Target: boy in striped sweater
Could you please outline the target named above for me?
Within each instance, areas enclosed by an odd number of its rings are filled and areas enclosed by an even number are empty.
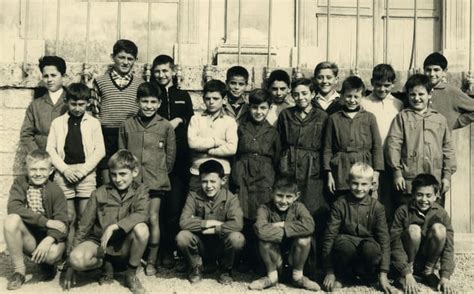
[[[134,42],[124,39],[120,39],[114,44],[111,56],[114,63],[110,71],[94,80],[93,85],[93,93],[91,101],[91,112],[100,120],[104,137],[104,141],[106,150],[106,156],[101,162],[98,167],[99,175],[102,179],[103,184],[110,182],[107,165],[108,160],[118,149],[118,135],[120,125],[127,119],[137,114],[138,108],[136,100],[137,87],[145,81],[139,76],[134,75],[132,70],[134,64],[137,59],[138,49]]]

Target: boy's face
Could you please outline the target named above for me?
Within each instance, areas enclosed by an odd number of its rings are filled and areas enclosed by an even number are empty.
[[[275,80],[270,86],[270,91],[275,103],[280,103],[284,101],[285,97],[289,94],[290,90],[289,86],[286,82],[282,81]]]
[[[229,92],[233,97],[238,98],[242,96],[245,93],[245,89],[247,85],[247,80],[242,76],[232,76],[227,82],[227,87]]]
[[[308,86],[304,85],[299,85],[292,89],[292,95],[295,101],[296,105],[299,109],[303,110],[310,106],[311,105],[311,101],[315,96],[315,94]]]
[[[29,179],[34,185],[38,185],[38,186],[42,185],[47,182],[50,175],[52,174],[53,170],[51,163],[49,160],[29,160],[27,163],[27,174]]]
[[[58,71],[57,67],[49,65],[44,67],[42,73],[42,79],[47,88],[50,92],[55,92],[61,89],[63,85],[63,78],[62,74]]]
[[[351,192],[353,196],[359,199],[361,199],[368,195],[373,186],[372,183],[374,178],[370,177],[354,176],[350,176],[350,180]]]
[[[265,120],[268,114],[270,107],[267,101],[259,104],[250,104],[250,110],[251,118],[256,122],[261,122]]]
[[[115,168],[109,170],[111,180],[113,184],[117,190],[122,191],[126,190],[132,183],[135,177],[137,177],[139,172],[137,168],[133,169],[133,170],[126,168]]]
[[[288,191],[281,189],[276,189],[273,193],[273,201],[278,210],[283,212],[288,210],[289,207],[299,198],[300,194],[299,192],[289,191]]]
[[[315,76],[315,80],[319,90],[320,94],[325,95],[333,91],[337,83],[338,78],[336,77],[331,69],[323,69],[319,71],[319,73]]]
[[[114,55],[111,56],[114,63],[113,67],[117,73],[121,75],[125,75],[129,73],[132,69],[136,59],[133,55],[124,51],[122,51]]]
[[[225,179],[220,177],[218,173],[208,173],[200,176],[201,184],[201,186],[203,190],[207,197],[212,198],[213,198],[218,194],[222,187],[225,183]]]
[[[155,78],[161,86],[165,86],[172,85],[173,81],[172,80],[174,71],[173,70],[170,63],[165,63],[167,64],[163,64],[157,65],[153,71],[153,74]]]
[[[342,94],[343,100],[346,106],[349,110],[353,110],[359,107],[363,94],[362,93],[362,89],[349,89],[343,93]]]
[[[371,83],[373,87],[373,90],[374,96],[381,100],[385,99],[391,92],[394,86],[393,82],[386,80],[371,80]]]
[[[223,97],[222,97],[220,92],[206,92],[204,96],[204,102],[206,106],[207,112],[211,114],[214,114],[220,111],[221,111],[223,104]]]
[[[417,188],[415,192],[414,190],[415,203],[417,207],[420,211],[425,211],[429,209],[437,199],[437,196],[434,190],[433,186],[423,186]]]
[[[156,97],[152,96],[145,96],[147,97],[143,97],[139,98],[138,103],[139,108],[142,114],[146,117],[150,117],[154,115],[160,106],[161,105],[161,101]]]
[[[76,100],[68,99],[67,102],[68,109],[70,114],[74,116],[78,117],[82,116],[85,112],[88,104],[88,101],[84,100]]]
[[[430,79],[431,84],[434,86],[435,86],[440,82],[442,81],[446,74],[446,71],[442,69],[442,67],[438,65],[429,65],[424,68],[424,72]]]
[[[426,88],[423,86],[419,85],[419,86],[412,87],[414,88],[408,90],[408,97],[409,103],[411,108],[415,110],[415,111],[422,112],[427,109],[429,102],[431,98],[431,93],[428,93]]]

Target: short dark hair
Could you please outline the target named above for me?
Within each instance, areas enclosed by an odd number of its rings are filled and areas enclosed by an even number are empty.
[[[207,93],[212,92],[219,92],[223,98],[225,96],[227,91],[225,83],[221,82],[223,81],[213,79],[213,80],[206,82],[203,88],[203,93],[204,97]]]
[[[259,104],[267,102],[270,106],[272,102],[272,97],[270,93],[267,90],[259,88],[256,88],[249,93],[249,104],[252,105],[259,105]]]
[[[406,82],[404,88],[407,93],[412,89],[417,86],[421,86],[425,88],[429,94],[433,88],[433,85],[432,85],[428,76],[421,74],[415,74],[411,76],[410,76]]]
[[[249,72],[244,67],[240,66],[233,66],[227,70],[226,77],[226,82],[228,82],[232,77],[237,76],[241,76],[246,80],[244,81],[248,82],[249,76]]]
[[[273,191],[280,190],[286,191],[290,191],[295,193],[299,192],[298,184],[294,175],[286,174],[281,174],[279,175],[278,175],[274,182],[273,187]]]
[[[361,90],[363,94],[364,93],[366,88],[364,82],[359,77],[355,76],[349,76],[343,81],[341,89],[341,94],[343,94],[348,91],[351,90]]]
[[[447,59],[440,53],[436,52],[432,53],[426,57],[423,64],[423,68],[425,68],[428,66],[432,65],[436,65],[440,66],[443,70],[446,70],[448,63]]]
[[[123,51],[134,56],[134,58],[137,58],[138,52],[138,48],[134,42],[126,39],[121,39],[117,41],[116,42],[113,47],[113,54],[114,56]]]
[[[292,90],[298,86],[302,85],[307,86],[310,90],[311,92],[315,91],[314,83],[309,79],[307,78],[301,78],[293,80],[291,84],[291,88]]]
[[[152,71],[156,66],[160,65],[167,64],[169,63],[172,68],[174,65],[174,60],[171,56],[162,54],[163,55],[159,55],[153,60],[152,67]]]
[[[275,70],[271,72],[269,77],[267,81],[267,88],[270,88],[275,81],[281,81],[287,84],[287,85],[289,88],[291,84],[291,80],[289,75],[286,71],[282,70]]]
[[[91,92],[89,87],[81,83],[71,83],[66,89],[66,99],[67,101],[71,100],[75,101],[82,100],[89,101],[91,97]]]
[[[140,84],[137,90],[137,102],[140,98],[145,97],[155,97],[161,101],[162,99],[162,95],[163,93],[160,87],[154,83],[149,82],[145,82],[141,84]]]
[[[337,64],[327,61],[323,61],[325,62],[321,62],[315,66],[314,72],[313,74],[315,78],[319,73],[321,70],[326,69],[331,69],[335,77],[336,76],[337,78],[339,70]]]
[[[376,65],[373,69],[372,74],[372,81],[387,81],[392,83],[394,82],[396,78],[396,74],[393,68],[390,64],[382,64],[384,63]]]
[[[222,164],[215,160],[208,160],[201,164],[198,169],[200,177],[201,177],[205,174],[216,173],[218,174],[220,178],[224,178],[225,175],[224,170]]]
[[[421,173],[423,174],[418,174],[412,182],[412,193],[414,196],[417,190],[417,189],[423,187],[432,186],[436,195],[439,191],[440,187],[440,185],[436,177],[431,174],[427,174]]]
[[[45,66],[55,66],[62,76],[66,73],[66,69],[67,69],[65,60],[63,58],[56,56],[45,56],[39,59],[39,68],[42,73]]]
[[[131,170],[133,170],[138,167],[138,162],[137,158],[133,155],[133,153],[128,150],[124,149],[119,149],[116,153],[112,155],[108,161],[108,165],[109,169],[125,168]]]

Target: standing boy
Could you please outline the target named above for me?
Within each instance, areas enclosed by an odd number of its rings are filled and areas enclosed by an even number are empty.
[[[400,283],[405,293],[415,293],[419,290],[413,274],[420,274],[424,283],[445,293],[454,293],[450,281],[450,277],[454,271],[454,252],[453,229],[449,215],[436,201],[439,190],[439,183],[432,174],[418,174],[412,183],[412,198],[410,202],[398,208],[395,214],[395,219],[390,230],[391,238],[392,261],[394,266],[400,275]],[[438,258],[441,262],[440,279],[434,273]]]
[[[325,136],[325,144],[323,157],[324,163],[324,168],[328,174],[328,187],[330,192],[338,196],[349,193],[350,186],[349,172],[352,165],[356,162],[364,162],[372,166],[377,172],[374,173],[374,191],[377,191],[379,174],[378,171],[384,170],[383,153],[379,131],[375,116],[369,112],[360,107],[360,102],[366,87],[363,82],[359,77],[351,76],[344,81],[342,86],[341,93],[344,104],[343,109],[330,116],[327,125]]]
[[[408,96],[409,108],[402,110],[394,119],[387,137],[386,159],[393,172],[394,187],[401,193],[396,202],[403,204],[408,202],[411,192],[411,183],[415,176],[421,173],[431,173],[442,184],[440,193],[442,206],[444,206],[444,195],[450,188],[450,177],[456,170],[456,159],[452,144],[450,131],[445,117],[428,105],[432,94],[432,85],[430,80],[426,75],[416,74],[407,79],[405,86]]]
[[[54,265],[62,259],[65,248],[65,242],[68,230],[68,220],[66,200],[62,191],[57,185],[48,180],[53,171],[50,157],[46,151],[38,149],[29,153],[26,157],[26,164],[27,176],[15,179],[10,191],[7,207],[7,215],[4,222],[4,231],[5,241],[12,260],[14,272],[10,278],[7,287],[8,291],[18,289],[25,283],[25,272],[24,253],[28,254],[33,262],[39,264],[47,280],[54,279],[56,272]]]
[[[454,129],[461,128],[468,125],[474,121],[474,99],[470,98],[467,94],[455,87],[446,83],[445,80],[447,71],[448,63],[447,59],[440,53],[434,52],[426,57],[423,66],[425,75],[429,77],[433,90],[431,99],[432,103],[432,107],[440,113],[445,116],[448,126],[451,130]]]
[[[38,149],[46,150],[47,139],[52,121],[67,111],[65,103],[65,93],[63,87],[63,78],[66,71],[66,64],[63,58],[56,56],[45,56],[39,60],[39,66],[42,76],[42,80],[48,90],[47,93],[31,102],[26,111],[25,117],[20,134],[20,142],[26,150],[28,152]]]
[[[313,81],[316,86],[316,97],[312,102],[315,107],[323,110],[329,115],[330,115],[342,109],[344,104],[341,100],[339,93],[337,93],[336,89],[338,81],[338,66],[334,63],[327,61],[320,63],[315,67]]]
[[[237,131],[237,124],[235,119],[225,114],[223,107],[224,99],[226,91],[226,86],[222,81],[216,80],[211,80],[204,85],[203,93],[203,97],[206,109],[203,113],[194,115],[191,119],[188,130],[188,140],[192,155],[192,164],[190,169],[191,177],[189,185],[191,191],[197,191],[201,186],[199,175],[199,166],[203,163],[213,158],[222,164],[226,177],[230,176],[231,168],[229,158],[236,154],[238,140]]]
[[[160,236],[159,215],[161,199],[171,189],[171,185],[168,176],[173,167],[176,153],[176,149],[175,134],[171,123],[156,113],[160,105],[162,93],[158,85],[149,82],[145,82],[138,87],[137,94],[137,103],[139,107],[139,111],[137,115],[126,120],[121,127],[119,133],[119,148],[124,148],[129,150],[138,160],[139,171],[136,181],[140,183],[144,183],[149,187],[150,205],[150,236],[149,253],[145,270],[145,274],[149,276],[156,274],[156,265]]]
[[[187,198],[180,220],[180,226],[182,230],[176,237],[177,245],[190,264],[191,268],[188,278],[192,284],[202,280],[203,257],[214,263],[218,257],[220,271],[218,281],[223,284],[229,284],[233,283],[232,270],[235,254],[241,250],[245,242],[245,238],[240,232],[243,226],[243,217],[238,198],[224,187],[226,181],[223,167],[218,161],[208,160],[199,166],[199,172],[201,187],[197,192],[191,191]]]
[[[112,68],[106,74],[95,79],[93,86],[93,94],[91,102],[92,113],[100,119],[106,150],[106,155],[99,165],[98,169],[100,173],[102,183],[109,183],[110,181],[107,166],[108,159],[118,150],[118,138],[119,128],[126,119],[137,114],[138,108],[136,101],[136,95],[138,86],[144,82],[142,78],[133,74],[133,66],[137,58],[138,48],[131,40],[121,39],[114,44],[111,56],[114,64]]]
[[[254,226],[256,234],[259,240],[259,251],[267,270],[267,276],[254,281],[248,287],[253,290],[262,290],[276,285],[279,280],[278,272],[282,273],[283,263],[286,258],[292,268],[292,280],[295,287],[316,291],[320,290],[319,285],[315,282],[303,275],[303,269],[310,252],[312,235],[314,231],[314,222],[312,217],[306,207],[301,203],[296,201],[300,195],[296,181],[293,177],[286,176],[278,178],[275,182],[273,188],[273,199],[267,203],[260,206],[257,213],[257,219]]]
[[[287,72],[282,70],[275,70],[271,72],[271,73],[267,81],[267,90],[271,93],[272,97],[271,105],[267,116],[267,120],[271,125],[276,126],[278,117],[282,110],[292,107],[295,105],[294,101],[291,96],[291,85],[290,78]]]
[[[227,70],[226,77],[226,81],[227,93],[225,98],[223,107],[224,113],[234,118],[238,122],[248,111],[248,98],[245,94],[245,91],[248,84],[249,76],[248,70],[241,66],[233,66]]]
[[[323,261],[326,274],[323,284],[327,291],[334,291],[342,287],[341,281],[348,283],[354,283],[354,278],[359,277],[364,282],[370,283],[377,275],[380,288],[386,293],[392,290],[387,278],[390,262],[390,238],[383,206],[377,200],[370,196],[370,192],[374,178],[374,169],[365,163],[357,162],[350,168],[350,192],[337,199],[334,203],[331,212],[331,216],[326,229],[323,240]]]
[[[67,199],[68,214],[70,227],[68,241],[68,254],[70,251],[71,243],[74,233],[77,220],[80,219],[90,195],[96,188],[96,176],[95,171],[96,167],[105,154],[104,144],[99,121],[85,112],[90,99],[90,90],[86,85],[78,83],[73,83],[66,90],[66,103],[69,111],[53,121],[48,139],[46,150],[50,154],[52,162],[57,171],[54,178],[55,183],[62,189]]]
[[[69,263],[64,282],[64,288],[68,291],[75,281],[75,271],[79,272],[102,268],[103,273],[99,281],[102,284],[112,283],[113,275],[112,257],[119,257],[128,259],[128,265],[125,274],[125,285],[134,293],[145,293],[145,290],[136,276],[136,272],[148,241],[149,233],[147,224],[149,207],[148,188],[133,181],[139,175],[138,162],[131,152],[124,150],[120,150],[109,159],[108,167],[110,171],[111,183],[103,185],[93,192],[88,202],[84,215],[74,238],[73,249],[69,257]]]
[[[164,267],[170,268],[174,267],[173,251],[176,250],[175,239],[176,235],[179,231],[179,219],[188,191],[190,159],[190,154],[187,136],[188,125],[192,116],[194,115],[192,102],[188,93],[184,90],[178,89],[174,81],[174,61],[169,55],[159,55],[154,59],[151,71],[152,73],[151,82],[156,83],[162,88],[163,92],[161,104],[158,109],[157,113],[162,117],[169,120],[174,129],[176,138],[176,159],[172,170],[169,176],[171,187],[161,206],[160,221],[162,235],[162,239],[160,243],[160,250],[162,253],[162,263]]]

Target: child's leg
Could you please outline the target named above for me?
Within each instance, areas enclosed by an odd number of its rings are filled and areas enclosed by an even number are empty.
[[[63,258],[63,254],[66,248],[66,244],[63,242],[59,242],[61,243],[56,243],[51,245],[50,249],[47,256],[44,262],[50,265],[54,265],[59,262]]]
[[[132,239],[130,247],[129,265],[136,268],[140,265],[140,262],[147,245],[149,238],[149,231],[148,226],[144,223],[138,223],[133,229],[130,235]]]
[[[100,245],[92,241],[86,241],[81,243],[73,249],[69,256],[69,261],[70,265],[74,270],[79,271],[85,271],[94,269],[98,268],[102,266],[102,261],[103,261],[102,257],[98,257],[98,250]]]
[[[331,254],[334,261],[335,267],[335,271],[336,275],[340,275],[344,279],[350,278],[352,274],[351,265],[352,262],[356,256],[357,252],[357,245],[355,241],[355,237],[347,235],[338,235],[335,240]]]
[[[159,213],[161,201],[161,198],[157,197],[158,196],[153,194],[158,191],[150,191],[150,199],[151,197],[150,206],[150,227],[149,250],[149,254],[147,260],[147,274],[152,275],[156,273],[155,265],[157,260],[157,256],[160,238],[159,217]]]
[[[272,281],[272,282],[277,283],[278,279],[277,269],[282,266],[282,261],[283,263],[282,257],[280,251],[279,244],[275,243],[267,242],[260,240],[259,245],[259,251],[267,270],[268,276]]]
[[[408,261],[413,267],[413,263],[418,252],[421,242],[421,230],[420,226],[412,224],[408,228],[402,235],[401,238],[405,252],[406,252],[408,259]]]
[[[304,237],[300,238],[295,238],[292,244],[292,247],[290,252],[289,261],[293,268],[292,278],[294,286],[305,289],[316,291],[320,290],[320,286],[303,275],[303,269],[310,252],[312,239],[311,237]]]
[[[14,269],[14,272],[18,272],[24,276],[26,268],[24,263],[23,252],[32,253],[36,247],[37,243],[34,237],[25,225],[23,221],[19,215],[15,214],[10,214],[5,218],[4,225],[4,235],[6,244],[10,253]]]
[[[423,256],[426,256],[426,261],[424,273],[428,275],[433,273],[435,265],[441,254],[444,248],[446,240],[446,228],[443,224],[435,223],[430,229],[428,233],[426,238],[426,242],[422,249]]]
[[[367,239],[360,242],[357,248],[358,252],[358,260],[362,262],[359,265],[363,268],[363,272],[359,273],[364,275],[369,278],[374,278],[374,274],[376,271],[381,261],[382,257],[382,253],[380,245],[374,240],[370,239]]]
[[[69,230],[67,238],[67,253],[71,253],[72,245],[75,233],[76,225],[76,209],[75,200],[76,199],[72,198],[71,199],[67,199],[67,210],[69,222]]]
[[[245,238],[243,234],[239,232],[232,232],[227,235],[224,240],[224,248],[223,255],[220,261],[221,270],[227,271],[231,271],[233,266],[236,253],[240,251],[244,246],[245,242]]]

